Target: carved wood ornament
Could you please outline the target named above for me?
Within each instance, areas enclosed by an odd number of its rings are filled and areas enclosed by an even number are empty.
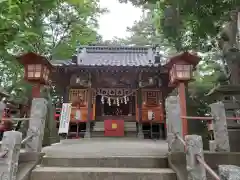
[[[69,92],[69,102],[73,103],[73,105],[76,104],[80,104],[80,106],[85,106],[87,101],[87,90],[85,89],[71,89]]]
[[[70,81],[70,85],[73,87],[88,87],[89,85],[89,74],[87,73],[82,72],[82,73],[73,74],[71,77]]]
[[[148,90],[144,91],[143,95],[143,99],[145,103],[145,106],[159,106],[159,104],[161,100],[161,96],[160,91],[157,91]]]

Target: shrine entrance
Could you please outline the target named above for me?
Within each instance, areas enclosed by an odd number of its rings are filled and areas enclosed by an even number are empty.
[[[61,91],[64,103],[71,103],[71,112],[69,126],[70,135],[74,126],[79,127],[74,133],[84,132],[84,137],[89,137],[100,132],[105,136],[123,136],[128,136],[132,135],[140,137],[151,138],[155,135],[157,137],[161,136],[159,131],[165,127],[164,103],[167,96],[174,88],[174,86],[169,86],[169,68],[160,64],[159,57],[154,55],[155,48],[149,47],[127,47],[87,46],[80,46],[77,55],[67,62],[57,62],[55,65],[56,69],[53,78]]]
[[[107,100],[109,99],[103,99],[101,95],[97,95],[96,98],[96,120],[102,120],[111,118],[112,119],[120,119],[126,121],[131,121],[135,122],[136,120],[136,114],[135,105],[136,97],[134,96],[130,96],[128,97],[126,102],[124,102],[124,100],[117,99],[118,98],[114,99]]]

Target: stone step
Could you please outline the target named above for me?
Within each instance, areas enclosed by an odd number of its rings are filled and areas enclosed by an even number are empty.
[[[31,176],[31,180],[44,180],[42,179],[49,180],[140,180],[138,179],[145,180],[149,180],[147,179],[156,180],[177,180],[176,174],[175,174],[173,170],[166,168],[167,169],[162,169],[152,168],[153,169],[145,168],[138,168],[103,168],[105,167],[97,168],[90,167],[86,168],[80,167],[81,168],[71,167],[37,167],[37,168],[33,170]]]
[[[168,168],[168,162],[167,157],[163,156],[164,157],[127,157],[121,156],[123,157],[71,157],[73,158],[65,157],[49,157],[45,156],[42,161],[41,165],[47,167],[53,166],[54,167],[104,167],[125,168]]]
[[[96,130],[93,130],[91,133],[91,137],[94,137],[92,138],[97,137],[105,137],[104,132],[104,130],[98,130],[100,129]],[[125,131],[124,136],[125,137],[137,137],[137,131],[131,130],[132,131],[128,130],[130,131]],[[118,138],[117,136],[116,138]],[[120,136],[119,138],[121,138]]]

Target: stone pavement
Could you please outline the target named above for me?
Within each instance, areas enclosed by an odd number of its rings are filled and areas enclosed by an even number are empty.
[[[140,139],[132,138],[134,139],[124,138],[93,138],[91,139],[74,139],[62,140],[61,142],[48,147],[43,148],[43,152],[46,153],[46,156],[61,157],[96,157],[129,156],[165,156],[168,151],[167,143],[163,140],[148,140]]]

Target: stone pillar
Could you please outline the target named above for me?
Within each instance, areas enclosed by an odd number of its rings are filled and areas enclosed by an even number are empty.
[[[221,180],[240,180],[240,167],[233,165],[219,165],[218,169]]]
[[[22,137],[22,133],[17,131],[6,131],[3,136],[1,150],[1,154],[5,152],[7,153],[7,155],[3,157],[0,158],[0,179],[3,180],[16,180],[16,177],[18,168],[18,164],[21,146]]]
[[[214,140],[210,140],[209,143],[209,149],[211,152],[215,152],[216,148],[216,144]]]
[[[91,123],[92,119],[91,121],[92,115],[92,90],[90,87],[88,90],[88,99],[87,97],[88,103],[88,112],[86,126],[86,131],[84,137],[85,138],[91,138]]]
[[[186,158],[188,175],[188,179],[195,180],[206,180],[206,172],[205,168],[202,164],[197,161],[196,156],[200,157],[203,159],[204,159],[203,152],[203,148],[202,137],[197,135],[187,135],[185,136],[186,146]]]
[[[214,140],[216,148],[215,151],[222,152],[230,152],[230,148],[228,132],[227,127],[225,110],[224,105],[222,102],[218,102],[210,105],[211,111],[211,113],[214,119],[213,122]]]
[[[26,142],[25,148],[27,152],[40,152],[42,148],[42,144],[44,132],[46,118],[47,112],[47,105],[48,101],[43,98],[34,98],[32,101],[31,113],[30,115],[29,128],[27,134],[27,136],[32,136],[33,134],[33,138]]]
[[[168,145],[169,150],[173,152],[179,152],[179,151],[183,152],[184,150],[184,146],[175,136],[176,133],[181,137],[184,139],[183,137],[182,128],[182,122],[180,116],[180,110],[179,97],[177,96],[169,96],[166,100],[165,102],[166,114],[167,135],[167,139]]]

